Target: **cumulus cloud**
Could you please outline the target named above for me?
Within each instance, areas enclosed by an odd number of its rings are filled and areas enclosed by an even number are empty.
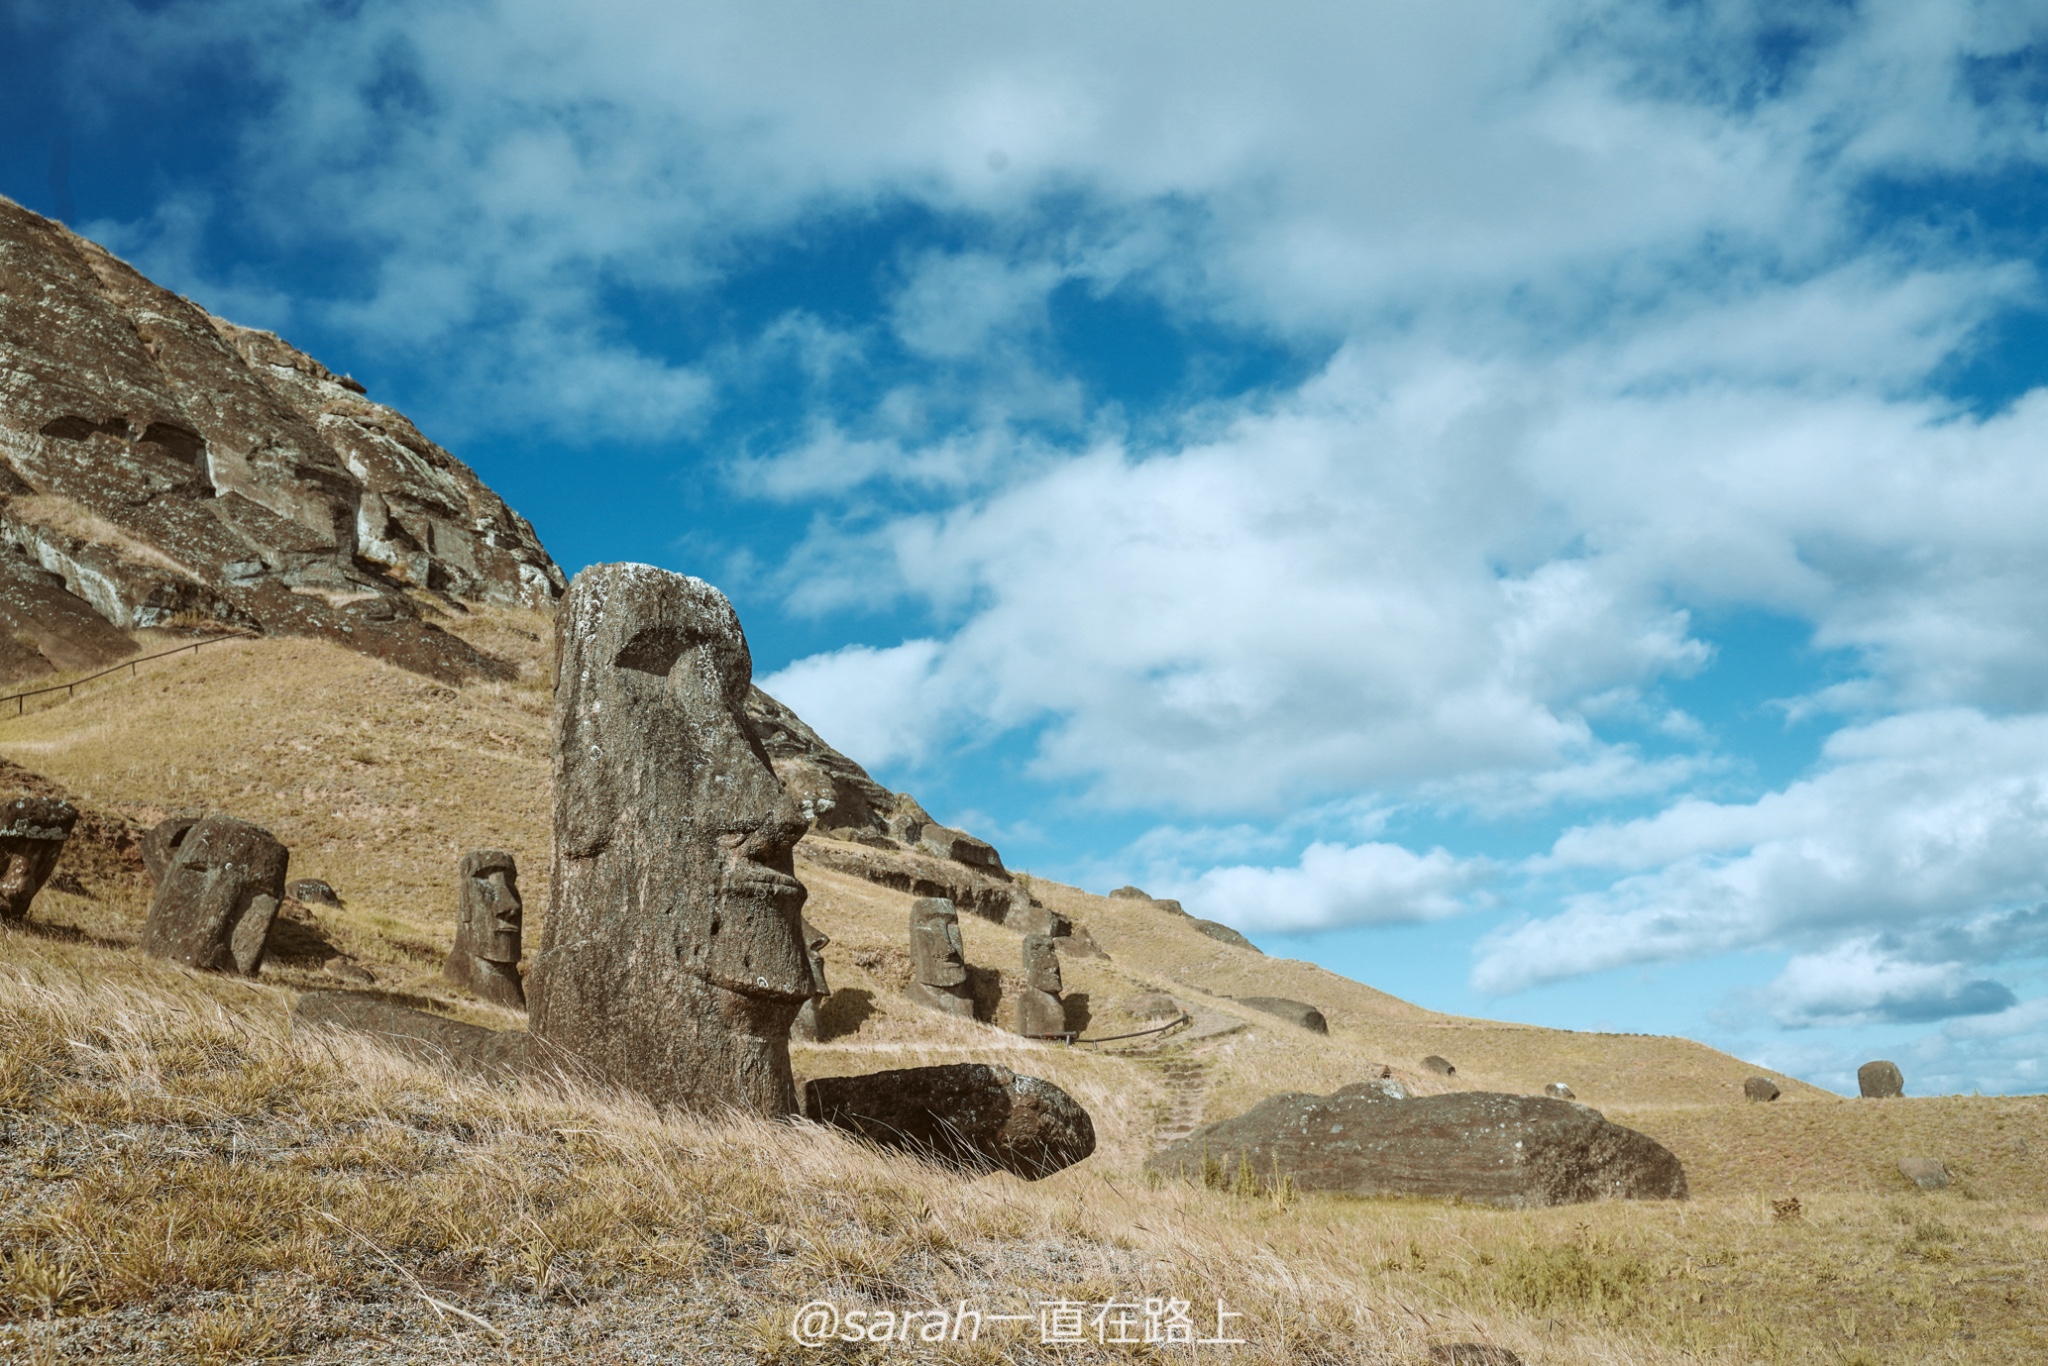
[[[2011,989],[1994,980],[1971,975],[1962,963],[1918,963],[1890,954],[1868,937],[1842,944],[1821,953],[1795,956],[1776,980],[1760,994],[1773,1017],[1783,1026],[1800,1027],[1820,1024],[1923,1023],[1963,1016],[1997,1015],[2018,1003]]]
[[[1210,869],[1181,891],[1181,899],[1198,914],[1253,931],[1301,932],[1360,925],[1412,923],[1445,918],[1472,907],[1474,893],[1493,871],[1487,860],[1459,859],[1440,848],[1418,855],[1396,844],[1376,842],[1347,846],[1318,842],[1307,846],[1294,867],[1235,866]]]

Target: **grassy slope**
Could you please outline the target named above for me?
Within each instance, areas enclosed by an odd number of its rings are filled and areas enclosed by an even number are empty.
[[[711,1318],[689,1331],[743,1359],[784,1350],[774,1316],[833,1286],[885,1299],[1066,1290],[1224,1294],[1252,1312],[1253,1360],[1310,1359],[1309,1347],[1395,1359],[1447,1334],[1508,1342],[1532,1361],[2033,1359],[2041,1294],[2025,1268],[2048,1250],[2048,1104],[2032,1099],[1848,1103],[1794,1082],[1772,1107],[1735,1100],[1748,1065],[1681,1039],[1575,1034],[1437,1015],[1312,966],[1220,946],[1159,909],[1038,882],[1038,894],[1087,925],[1110,959],[1066,961],[1068,992],[1086,998],[1092,1034],[1136,1026],[1117,1003],[1147,987],[1247,1026],[1192,1050],[1207,1067],[1206,1116],[1216,1119],[1276,1090],[1328,1090],[1389,1064],[1412,1085],[1534,1091],[1551,1079],[1679,1152],[1695,1185],[1691,1204],[1514,1213],[1396,1202],[1273,1199],[1146,1183],[1135,1171],[1170,1100],[1164,1077],[1144,1056],[1057,1048],[917,1010],[897,996],[907,897],[812,868],[809,916],[829,933],[835,1038],[795,1050],[798,1072],[815,1075],[972,1057],[1004,1061],[1067,1086],[1096,1115],[1102,1148],[1088,1164],[1030,1188],[1004,1178],[967,1183],[852,1150],[827,1135],[663,1122],[616,1098],[502,1093],[428,1076],[362,1049],[290,1036],[282,987],[334,984],[309,967],[278,966],[250,985],[146,965],[130,951],[143,907],[132,886],[38,900],[39,931],[0,939],[7,1167],[0,1292],[20,1313],[45,1300],[101,1312],[18,1330],[30,1350],[134,1350],[148,1332],[188,1354],[269,1348],[358,1360],[389,1337],[394,1357],[459,1357],[492,1339],[431,1298],[481,1314],[528,1352],[630,1353],[678,1332],[678,1286]],[[533,934],[547,899],[545,621],[490,611],[450,626],[523,664],[519,682],[450,690],[320,642],[249,641],[165,661],[0,728],[0,753],[136,820],[189,804],[223,808],[268,825],[293,848],[293,875],[327,878],[349,902],[318,927],[392,989],[498,1026],[515,1019],[443,992],[435,975],[453,926],[453,865],[465,847],[496,844],[519,854]],[[1241,994],[1312,1001],[1332,1022],[1327,1040],[1231,1004]],[[969,916],[962,925],[971,962],[1015,972],[1019,937]],[[1896,1176],[1897,1157],[1938,1154],[1963,1174],[1957,1191],[1925,1196]],[[1417,1070],[1428,1052],[1459,1064],[1450,1083]],[[1800,1196],[1805,1214],[1780,1222],[1768,1200]]]

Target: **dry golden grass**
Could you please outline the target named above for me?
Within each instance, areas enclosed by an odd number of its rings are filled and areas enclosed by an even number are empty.
[[[0,936],[0,1354],[26,1360],[602,1361],[1182,1360],[1105,1346],[1040,1348],[1033,1330],[991,1328],[978,1343],[801,1350],[787,1332],[796,1307],[815,1299],[900,1309],[970,1301],[988,1313],[1033,1312],[1040,1298],[1226,1300],[1248,1345],[1201,1359],[1249,1363],[1417,1361],[1431,1342],[1492,1341],[1535,1363],[2036,1361],[2048,1356],[2039,1269],[2048,1250],[2048,1100],[1848,1102],[1795,1086],[1774,1106],[1735,1100],[1746,1064],[1681,1040],[1570,1034],[1439,1016],[1311,967],[1224,948],[1156,909],[1037,882],[1039,894],[1083,920],[1111,957],[1063,965],[1099,1033],[1131,1024],[1116,1002],[1151,987],[1246,1027],[1180,1050],[1204,1076],[1211,1119],[1277,1090],[1330,1090],[1384,1061],[1419,1088],[1461,1084],[1529,1091],[1552,1079],[1674,1148],[1692,1174],[1693,1201],[1516,1212],[1435,1203],[1307,1197],[1149,1180],[1138,1169],[1175,1094],[1141,1040],[1100,1050],[1059,1048],[916,1009],[897,994],[907,897],[809,866],[810,916],[831,934],[832,1036],[794,1051],[798,1072],[817,1075],[980,1058],[1050,1078],[1091,1109],[1101,1141],[1096,1157],[1041,1183],[963,1178],[876,1153],[811,1126],[667,1119],[630,1100],[561,1086],[489,1087],[422,1070],[348,1038],[290,1031],[291,989],[335,983],[307,966],[274,965],[256,982],[190,974],[132,952],[144,907],[134,888],[42,895],[32,929]],[[523,664],[519,682],[449,690],[332,647],[294,640],[222,644],[0,728],[0,753],[138,819],[181,805],[211,804],[265,823],[294,847],[293,874],[326,877],[349,901],[318,928],[374,969],[383,985],[501,1027],[515,1017],[453,998],[434,975],[452,932],[453,863],[464,847],[494,843],[517,851],[534,923],[546,901],[544,620],[482,612],[447,624]],[[1324,1008],[1333,1033],[1317,1037],[1225,1000],[1244,994],[1293,995]],[[1017,935],[968,916],[969,960],[1015,974]],[[1929,1195],[1897,1176],[1899,1156],[1947,1160],[1959,1184]],[[1453,1083],[1414,1070],[1429,1051],[1459,1062]]]

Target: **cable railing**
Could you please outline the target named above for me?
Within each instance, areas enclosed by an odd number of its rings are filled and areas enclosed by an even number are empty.
[[[1076,1044],[1097,1044],[1147,1036],[1166,1032],[1184,1024],[1191,1023],[1193,1016],[1184,1011],[1179,1017],[1160,1026],[1129,1033],[1091,1038],[1081,1037],[1078,1031],[1069,1031],[1039,1035],[1023,1036],[1044,1041],[1060,1041],[1070,1046]]]
[[[125,670],[136,676],[136,665],[189,651],[195,652],[203,646],[223,641],[247,638],[239,635],[222,635],[197,640],[170,650],[131,659],[66,683],[30,690],[0,698],[0,708],[9,700],[17,703],[17,717],[25,715],[25,702],[26,698],[64,692],[68,701],[75,695],[75,689],[84,684]]]

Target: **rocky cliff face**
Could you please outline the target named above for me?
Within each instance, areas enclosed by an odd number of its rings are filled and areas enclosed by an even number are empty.
[[[62,226],[0,197],[0,681],[103,662],[133,650],[124,631],[155,626],[223,626],[268,633],[326,635],[437,677],[493,675],[503,666],[422,619],[422,604],[463,600],[541,606],[560,596],[565,582],[528,523],[406,418],[276,337],[216,319]]]

